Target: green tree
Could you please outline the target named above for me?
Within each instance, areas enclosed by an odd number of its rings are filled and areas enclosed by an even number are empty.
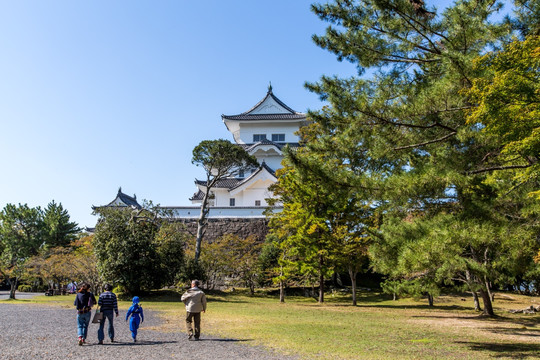
[[[241,170],[257,167],[258,165],[256,158],[250,155],[241,147],[223,139],[217,140],[204,140],[195,147],[193,151],[192,163],[203,168],[206,174],[206,178],[204,194],[201,206],[201,210],[198,222],[196,240],[195,261],[198,262],[201,251],[201,246],[204,235],[204,231],[207,224],[207,216],[209,212],[209,202],[211,198],[212,190],[218,182],[226,178],[235,176]]]
[[[169,285],[174,284],[181,279],[179,277],[183,269],[185,261],[185,254],[184,249],[190,238],[190,237],[184,225],[178,222],[172,222],[164,221],[160,226],[154,240],[156,251],[159,261],[160,266],[161,282],[162,285]]]
[[[37,254],[42,244],[41,233],[41,221],[42,217],[40,208],[31,208],[26,204],[16,206],[12,204],[7,204],[0,213],[0,240],[2,252],[0,255],[0,270],[3,276],[7,279],[10,286],[10,298],[15,300],[15,292],[20,278],[24,275],[26,262],[32,256]]]
[[[464,91],[472,87],[476,71],[472,65],[474,60],[489,49],[498,48],[510,39],[511,29],[508,22],[492,22],[489,17],[501,7],[499,2],[458,1],[440,13],[422,1],[396,0],[385,1],[373,0],[352,1],[338,0],[331,3],[315,5],[311,8],[321,19],[330,23],[324,35],[313,37],[317,45],[335,54],[339,60],[348,60],[357,66],[360,76],[347,79],[323,76],[320,81],[306,86],[329,103],[327,107],[309,114],[314,123],[312,136],[306,139],[307,152],[330,154],[341,166],[335,167],[332,161],[313,163],[300,158],[304,167],[328,180],[331,188],[350,188],[362,193],[363,200],[378,207],[384,222],[394,218],[405,219],[412,214],[422,214],[414,222],[437,223],[444,217],[446,229],[470,223],[471,229],[466,237],[450,237],[452,253],[470,275],[471,286],[482,294],[485,314],[493,314],[488,288],[497,276],[492,267],[477,268],[478,263],[468,250],[460,253],[458,249],[489,249],[488,254],[498,253],[499,249],[486,234],[487,228],[473,225],[488,219],[492,224],[501,224],[502,211],[497,200],[503,187],[485,183],[488,174],[480,172],[486,159],[498,149],[498,144],[481,131],[482,125],[468,121],[468,111],[475,107]],[[399,257],[405,253],[407,243],[401,242],[394,251]],[[433,273],[439,271],[439,263],[433,262],[429,270]],[[411,234],[412,239],[422,239],[423,233]],[[385,232],[375,230],[381,240],[386,238]],[[460,273],[463,267],[447,267]]]
[[[71,247],[72,251],[70,255],[71,257],[71,262],[73,266],[73,272],[71,275],[70,279],[79,283],[84,282],[90,284],[93,289],[100,289],[105,282],[98,269],[98,260],[94,250],[94,243],[95,235],[89,235],[81,234],[78,239],[72,242]]]
[[[75,240],[80,230],[77,223],[70,221],[70,217],[67,210],[63,208],[62,203],[56,204],[54,200],[49,203],[43,212],[43,240],[46,247],[69,246],[70,243]]]
[[[258,260],[261,252],[262,244],[253,236],[249,236],[245,238],[230,234],[228,234],[217,240],[225,245],[223,247],[226,251],[225,256],[228,261],[228,265],[229,275],[239,283],[243,284],[250,289],[250,293],[253,295],[255,291],[255,286],[260,272],[260,268]]]
[[[296,262],[300,273],[311,278],[316,277],[319,287],[319,303],[324,302],[324,281],[331,273],[335,266],[334,260],[336,244],[335,239],[332,235],[332,226],[329,220],[333,214],[334,199],[328,197],[329,194],[324,185],[312,178],[305,176],[297,168],[286,166],[278,171],[278,181],[270,187],[276,198],[269,201],[270,205],[278,201],[283,204],[283,210],[273,215],[270,221],[270,226],[272,233],[282,240],[280,246],[283,252],[290,254],[285,262],[289,263],[293,258]],[[282,263],[285,267],[290,268],[291,264]]]
[[[477,59],[474,64],[474,68],[477,72],[471,88],[467,89],[466,93],[476,105],[469,114],[468,122],[472,124],[481,124],[482,132],[498,145],[494,152],[489,154],[480,168],[472,171],[476,173],[485,172],[490,173],[488,180],[497,181],[501,170],[512,170],[516,186],[532,182],[538,183],[538,175],[540,171],[540,36],[531,36],[522,41],[517,40],[505,45],[501,51],[491,52]],[[530,194],[536,194],[540,199],[540,189]]]
[[[96,255],[98,270],[103,279],[122,286],[128,294],[136,294],[143,290],[150,290],[168,284],[174,283],[183,265],[183,257],[184,237],[177,225],[170,223],[169,219],[162,216],[158,208],[146,203],[142,209],[134,210],[127,208],[102,208],[97,210],[100,216],[93,241],[93,249]]]

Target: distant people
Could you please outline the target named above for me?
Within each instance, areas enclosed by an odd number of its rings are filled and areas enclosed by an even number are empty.
[[[90,284],[82,283],[77,294],[75,299],[74,304],[77,310],[78,336],[78,343],[81,347],[85,343],[87,336],[88,330],[88,326],[90,322],[91,316],[91,310],[92,306],[96,304],[96,300],[94,295],[90,291]]]
[[[138,296],[134,296],[132,300],[132,306],[128,310],[126,314],[126,322],[131,314],[131,318],[129,324],[132,335],[133,341],[136,342],[137,333],[140,323],[144,322],[144,318],[143,309],[139,304],[140,301]]]
[[[70,282],[67,286],[68,291],[71,295],[72,294],[76,293],[77,285],[77,283],[75,282]]]
[[[184,303],[186,307],[186,325],[189,341],[194,337],[195,340],[199,340],[200,334],[201,312],[205,312],[207,304],[205,294],[199,287],[199,281],[194,279],[191,283],[191,288],[189,289],[182,295],[181,299]]]
[[[103,318],[99,325],[98,334],[98,343],[103,345],[104,337],[104,331],[105,319],[107,319],[109,324],[108,329],[108,335],[111,341],[114,342],[114,335],[115,335],[113,323],[114,313],[117,318],[119,314],[118,309],[117,299],[116,295],[112,291],[113,287],[109,284],[104,285],[105,292],[99,295],[98,305],[100,306],[100,310],[103,314]]]

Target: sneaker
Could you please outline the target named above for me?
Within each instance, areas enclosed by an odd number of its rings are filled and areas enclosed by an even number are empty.
[[[99,345],[103,345],[103,343],[104,345],[103,340],[102,340],[98,342]]]
[[[193,340],[198,341],[201,339],[199,337],[194,337],[196,338]]]
[[[78,345],[81,346],[83,345],[83,341],[82,337],[79,337],[78,340]]]
[[[193,336],[193,334],[191,333],[189,334],[188,335],[188,340],[192,340]]]
[[[112,338],[110,339],[111,343],[114,343],[114,338]]]
[[[138,341],[135,339],[133,339],[133,342],[136,343]]]

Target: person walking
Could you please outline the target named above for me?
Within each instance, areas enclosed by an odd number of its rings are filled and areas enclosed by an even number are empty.
[[[79,289],[75,299],[74,304],[77,310],[78,338],[78,345],[81,346],[85,343],[87,336],[88,331],[88,327],[91,317],[91,310],[92,306],[96,304],[96,300],[94,295],[90,291],[90,284],[82,283]]]
[[[98,303],[100,310],[103,314],[103,318],[100,323],[98,331],[98,343],[102,345],[105,337],[104,332],[105,319],[109,320],[108,321],[108,335],[111,341],[114,342],[114,335],[115,335],[113,322],[114,314],[118,317],[119,313],[118,308],[117,297],[112,291],[113,287],[109,284],[104,285],[105,292],[99,295]]]
[[[126,314],[126,322],[131,314],[131,318],[129,324],[132,335],[133,341],[136,342],[137,333],[140,323],[144,321],[144,315],[142,306],[138,305],[140,301],[138,296],[134,296],[132,300],[132,306],[128,310]]]
[[[205,294],[199,287],[199,280],[192,280],[190,289],[189,289],[182,295],[181,299],[184,303],[186,307],[186,326],[189,340],[192,340],[193,336],[197,341],[200,337],[201,312],[205,312],[207,303]]]

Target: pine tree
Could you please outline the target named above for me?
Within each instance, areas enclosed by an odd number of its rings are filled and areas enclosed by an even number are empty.
[[[337,0],[328,4],[315,5],[311,8],[323,20],[331,24],[323,36],[313,36],[317,45],[356,65],[359,76],[346,79],[324,76],[317,82],[306,86],[330,104],[321,110],[308,114],[315,124],[306,142],[307,152],[330,156],[341,165],[337,168],[332,161],[314,163],[299,155],[297,163],[324,178],[332,189],[353,189],[363,201],[377,207],[387,225],[373,232],[379,236],[373,249],[392,248],[396,263],[411,262],[408,266],[400,266],[402,277],[411,280],[415,274],[430,274],[429,286],[462,277],[472,290],[480,293],[484,302],[484,314],[493,315],[489,287],[497,276],[492,265],[500,249],[499,239],[514,225],[507,222],[498,206],[499,187],[486,182],[487,174],[478,171],[487,157],[497,149],[498,144],[481,132],[482,124],[468,122],[467,113],[476,106],[465,93],[472,87],[476,72],[472,62],[487,50],[499,48],[510,39],[512,29],[509,22],[496,23],[488,19],[503,6],[497,2],[461,0],[441,12],[421,1],[397,0]],[[454,260],[444,264],[418,261],[422,255],[434,253],[442,244],[447,244],[442,255]],[[448,237],[426,235],[421,231],[431,225]],[[415,246],[417,259],[405,256],[411,243]],[[403,233],[408,226],[407,236],[394,243],[393,235]]]

